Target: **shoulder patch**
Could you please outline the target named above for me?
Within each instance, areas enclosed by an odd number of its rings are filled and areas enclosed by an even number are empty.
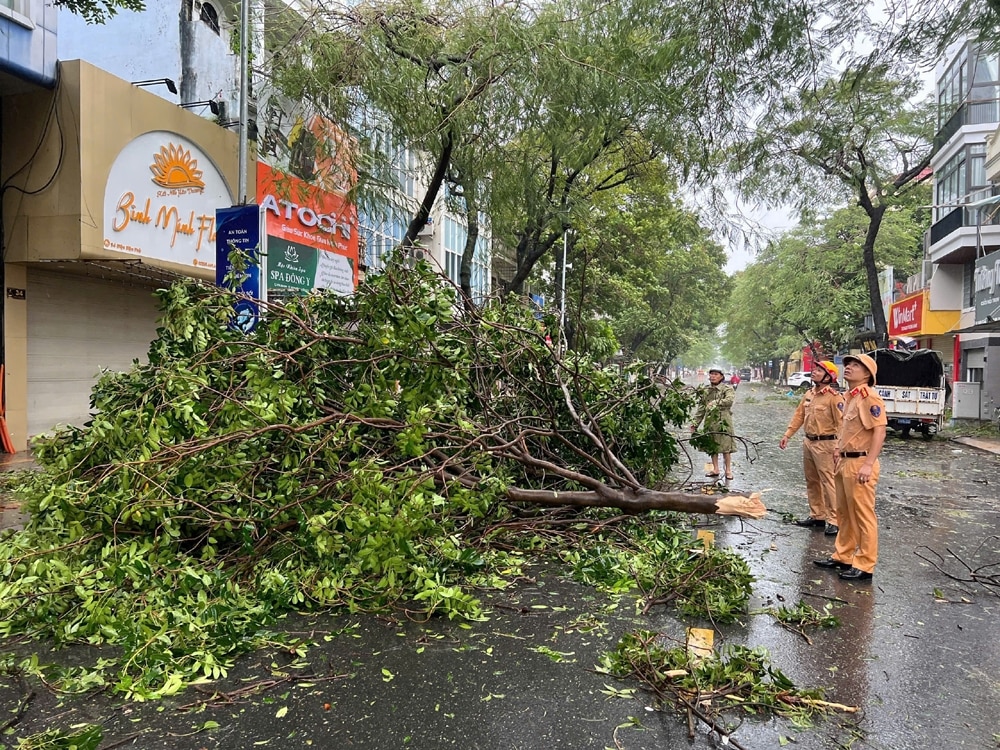
[[[872,405],[870,408],[870,412],[873,417],[878,418],[881,414],[881,410],[882,412],[881,406],[877,405]]]
[[[845,407],[845,405],[843,401],[842,400],[837,403],[837,407],[839,411],[843,412]]]

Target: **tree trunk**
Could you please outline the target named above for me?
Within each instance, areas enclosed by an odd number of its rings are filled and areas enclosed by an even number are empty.
[[[696,514],[734,515],[746,518],[763,518],[767,512],[758,492],[747,495],[738,494],[719,496],[698,493],[664,492],[646,489],[619,491],[611,490],[589,491],[585,490],[564,492],[515,488],[508,488],[506,492],[508,498],[513,501],[544,505],[557,505],[583,507],[613,507],[629,512],[639,512],[653,510],[665,510]]]
[[[410,223],[402,242],[404,248],[413,247],[416,243],[419,232],[425,226],[451,163],[451,157],[454,145],[453,132],[449,129],[445,133],[437,163],[420,206]]]
[[[478,212],[479,208],[474,180],[467,180],[462,182],[462,191],[466,208],[467,237],[461,260],[460,271],[460,285],[464,299],[464,304],[467,310],[472,310],[475,306],[472,287],[472,269],[479,232]]]
[[[888,329],[878,281],[878,270],[875,263],[874,252],[875,243],[885,211],[885,206],[881,205],[873,208],[869,214],[870,220],[863,248],[863,258],[867,276],[867,283],[877,344],[881,348],[888,347]]]

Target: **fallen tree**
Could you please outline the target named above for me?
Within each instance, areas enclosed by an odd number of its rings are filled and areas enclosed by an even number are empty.
[[[127,668],[116,687],[136,696],[170,693],[194,674],[221,675],[227,655],[251,648],[273,618],[290,609],[344,607],[354,612],[394,606],[451,616],[479,617],[479,605],[469,586],[501,583],[497,570],[517,571],[521,559],[480,533],[498,520],[532,506],[602,506],[632,512],[657,510],[761,516],[760,497],[680,491],[691,471],[675,436],[691,405],[688,391],[656,384],[641,370],[604,369],[578,356],[559,357],[545,344],[543,323],[513,304],[488,305],[474,314],[459,310],[454,289],[426,266],[408,269],[393,265],[347,298],[314,294],[269,307],[261,327],[247,336],[228,327],[235,296],[225,291],[182,283],[160,293],[164,318],[146,364],[103,376],[93,391],[94,418],[85,427],[68,427],[34,444],[45,473],[27,479],[23,492],[31,521],[25,531],[7,539],[0,552],[0,635],[29,632],[66,640],[111,641],[125,647]],[[698,446],[710,449],[712,436],[699,436]]]

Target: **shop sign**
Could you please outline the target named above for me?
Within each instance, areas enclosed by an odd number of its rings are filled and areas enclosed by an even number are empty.
[[[973,279],[974,291],[975,324],[987,323],[987,317],[996,320],[1000,319],[1000,252],[996,252],[976,260]]]
[[[344,295],[353,293],[356,285],[359,253],[356,208],[342,195],[321,189],[293,176],[282,173],[262,163],[257,163],[258,199],[265,218],[269,262],[267,284],[270,290],[289,290],[306,291],[328,289]]]
[[[224,178],[206,154],[194,143],[178,134],[164,131],[155,131],[138,136],[122,149],[111,168],[106,185],[104,201],[104,250],[206,269],[215,269],[216,207],[232,205],[232,197]]]
[[[260,318],[259,300],[266,298],[266,287],[262,285],[263,276],[261,272],[262,261],[260,208],[256,204],[216,209],[218,231],[216,237],[216,283],[220,286],[233,285],[241,297],[235,302],[233,315],[230,326],[249,334],[256,326]],[[234,251],[240,251],[246,256],[247,266],[238,280],[225,278],[234,271],[229,254]]]
[[[890,318],[888,322],[888,332],[890,336],[896,336],[920,332],[922,327],[923,300],[924,296],[923,291],[902,299],[890,307]]]

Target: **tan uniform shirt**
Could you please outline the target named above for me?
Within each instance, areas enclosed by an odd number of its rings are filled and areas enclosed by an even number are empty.
[[[845,401],[841,393],[834,388],[826,386],[818,390],[810,388],[803,397],[795,411],[784,435],[785,439],[791,437],[798,429],[804,425],[806,436],[822,436],[835,435],[839,433],[842,420]]]
[[[875,390],[864,386],[858,386],[847,393],[842,429],[837,445],[839,453],[868,451],[871,444],[871,430],[878,426],[885,426],[887,422],[884,401]]]

